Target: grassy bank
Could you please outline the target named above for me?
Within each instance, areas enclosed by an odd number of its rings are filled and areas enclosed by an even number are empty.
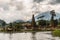
[[[16,33],[27,32],[39,32],[44,31],[42,32],[47,31],[51,31],[49,30],[23,30],[11,31],[5,30],[1,30],[0,33],[2,32],[5,33]]]
[[[60,37],[60,29],[54,29],[56,30],[52,31],[52,35],[56,37]]]

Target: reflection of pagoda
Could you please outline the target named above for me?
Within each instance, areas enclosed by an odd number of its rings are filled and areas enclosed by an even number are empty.
[[[31,24],[33,28],[33,30],[37,29],[36,22],[35,23],[34,13],[32,16],[32,24]]]

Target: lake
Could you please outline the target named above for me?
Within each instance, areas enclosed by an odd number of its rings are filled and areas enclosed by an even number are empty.
[[[58,37],[54,37],[50,34],[52,33],[48,31],[49,32],[45,31],[47,32],[39,32],[33,33],[29,32],[25,33],[26,32],[18,33],[11,33],[13,34],[5,33],[0,33],[0,40],[60,40],[60,38]]]

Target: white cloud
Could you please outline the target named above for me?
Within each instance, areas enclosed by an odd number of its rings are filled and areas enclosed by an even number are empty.
[[[48,11],[49,9],[49,11],[53,9],[57,11],[58,12],[60,12],[60,4],[54,5],[49,4],[50,0],[46,0],[39,2],[41,3],[33,2],[33,0],[7,0],[3,1],[5,0],[0,0],[0,19],[5,20],[7,23],[12,22],[16,20],[22,19],[23,20],[29,20],[31,17],[33,13],[32,14],[32,10],[34,13],[38,13],[35,11],[43,12]]]

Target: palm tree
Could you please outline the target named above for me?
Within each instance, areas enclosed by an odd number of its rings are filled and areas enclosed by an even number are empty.
[[[52,10],[51,12],[50,10],[51,18],[51,26],[54,27],[54,16],[56,16],[55,11],[56,10]]]

